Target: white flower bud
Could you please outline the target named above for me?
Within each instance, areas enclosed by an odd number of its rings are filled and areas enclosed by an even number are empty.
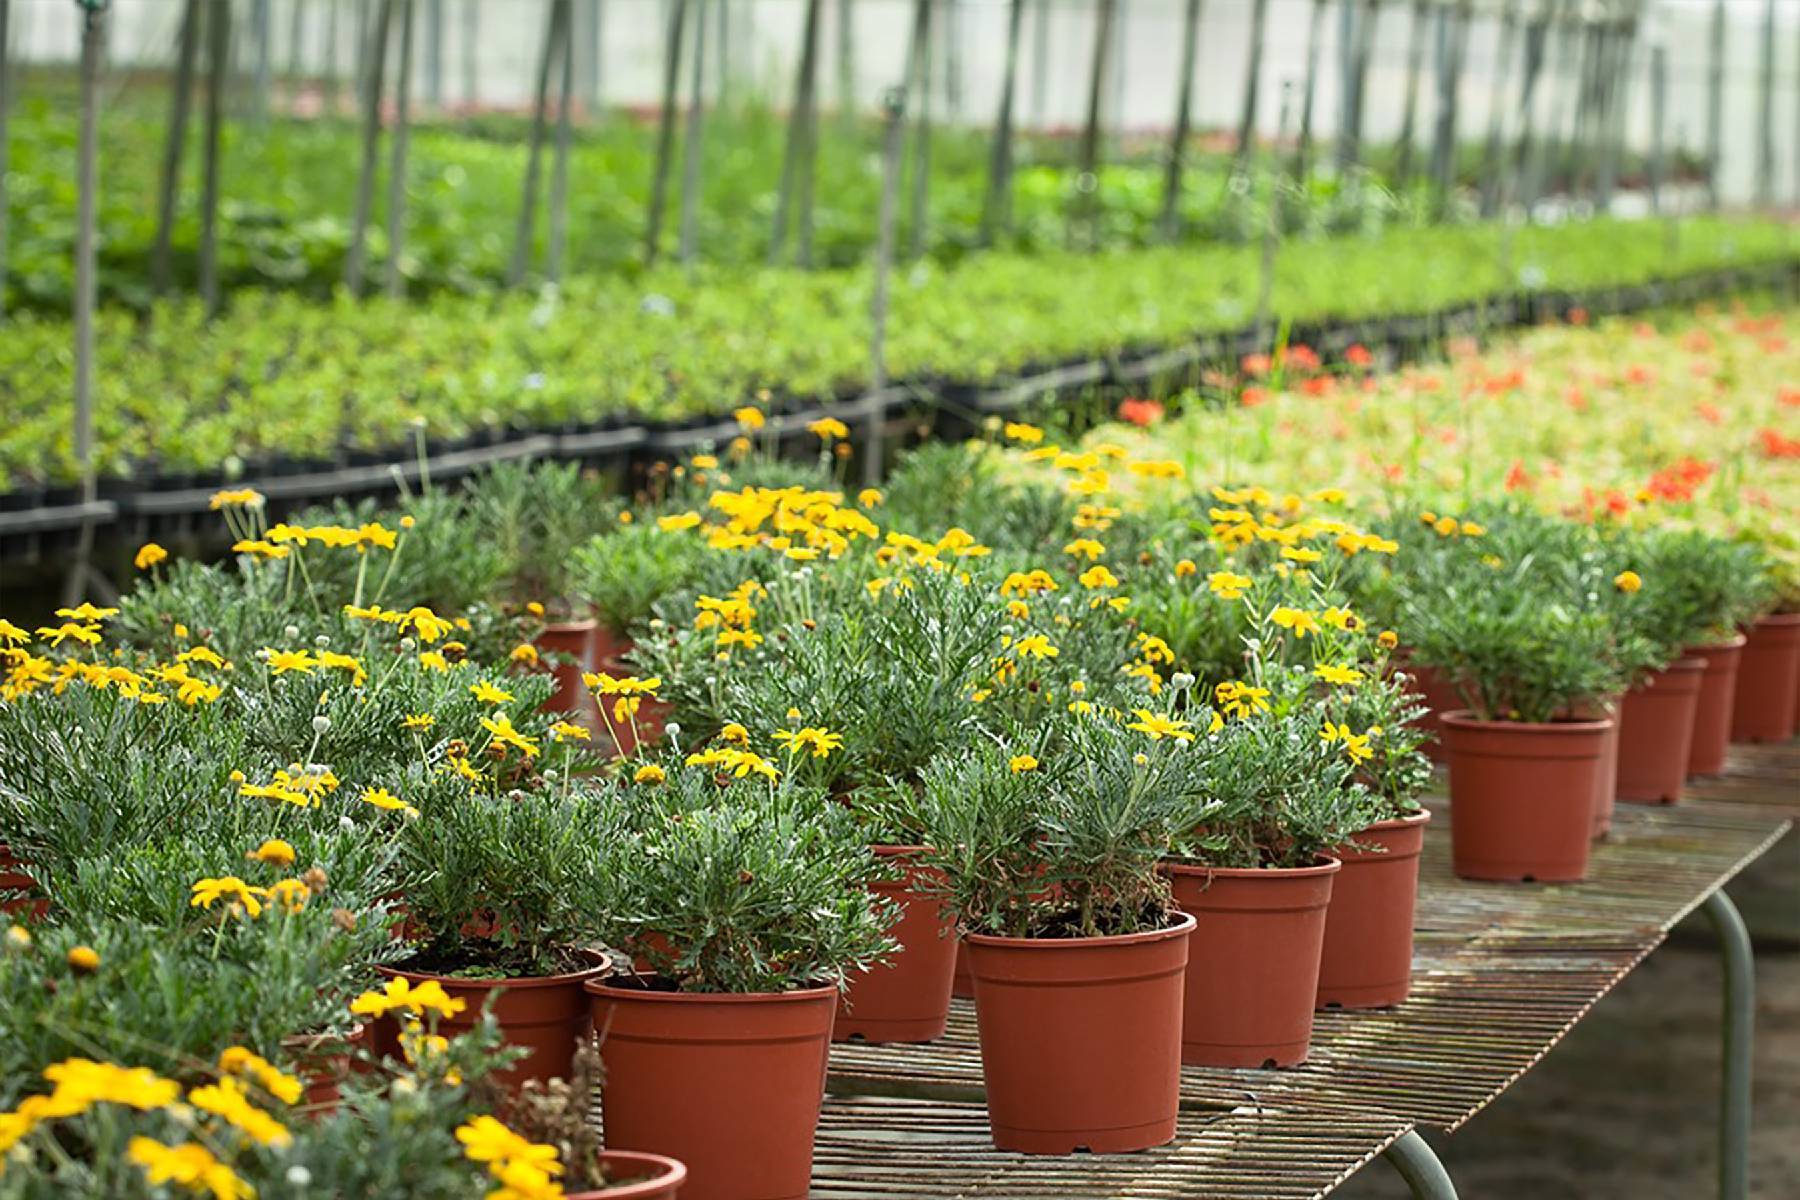
[[[330,645],[330,639],[328,635],[321,633],[313,639],[314,646],[320,649],[324,649]]]
[[[331,725],[330,718],[322,714],[314,717],[312,721],[312,727],[315,734],[323,735],[330,729]]]
[[[417,642],[409,636],[401,639],[400,646],[403,652],[410,653],[416,649]]]
[[[347,832],[354,832],[356,829],[356,822],[347,814],[339,817],[340,828]]]
[[[664,727],[664,734],[672,738],[679,737],[682,731],[680,725],[676,722],[670,721]]]
[[[285,1174],[285,1178],[288,1183],[297,1187],[307,1187],[312,1181],[312,1176],[310,1170],[302,1164],[294,1164],[288,1168]]]
[[[1189,672],[1177,672],[1170,677],[1170,685],[1177,691],[1184,690],[1194,685],[1195,677]]]
[[[293,624],[288,624],[284,629],[284,633],[286,638],[291,641],[297,639],[300,635],[300,630],[298,626]]]

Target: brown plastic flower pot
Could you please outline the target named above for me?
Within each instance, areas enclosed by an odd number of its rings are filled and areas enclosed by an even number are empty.
[[[1688,762],[1705,662],[1697,659],[1679,659],[1626,693],[1619,710],[1619,753],[1616,792],[1618,800],[1645,803],[1674,804],[1680,799]]]
[[[938,872],[907,862],[922,852],[922,846],[874,846],[875,855],[897,865],[903,873],[899,880],[873,882],[868,890],[899,903],[902,916],[890,931],[901,947],[886,963],[853,975],[839,1003],[833,1037],[838,1041],[857,1039],[869,1042],[927,1042],[942,1036],[946,1027],[958,943],[953,922],[939,899],[929,893],[931,880],[942,877]]]
[[[1096,938],[1012,938],[966,933],[992,1136],[996,1148],[1030,1154],[1121,1153],[1162,1145],[1175,1138],[1179,1102],[1182,989],[1193,919],[1184,916],[1165,930]]]
[[[967,945],[958,934],[954,961],[952,995],[957,998],[972,999],[974,995],[974,986],[968,963]]]
[[[1598,715],[1610,719],[1610,726],[1604,735],[1596,779],[1596,785],[1592,813],[1591,837],[1598,839],[1610,831],[1615,805],[1619,758],[1619,717],[1621,697],[1613,697],[1602,706]]]
[[[1443,717],[1449,752],[1453,870],[1461,877],[1482,880],[1527,881],[1573,881],[1585,878],[1592,838],[1592,811],[1609,720],[1577,720],[1549,723],[1482,721],[1463,711]]]
[[[1724,643],[1688,648],[1683,656],[1701,659],[1706,663],[1700,686],[1693,736],[1687,766],[1687,777],[1718,775],[1723,772],[1732,723],[1738,671],[1746,638],[1741,634]]]
[[[1400,1005],[1410,993],[1415,911],[1419,863],[1429,812],[1421,811],[1408,817],[1378,822],[1331,852],[1343,865],[1332,884],[1324,932],[1316,1004],[1318,1008],[1364,1009]]]
[[[494,1015],[506,1045],[526,1048],[529,1054],[509,1067],[494,1072],[492,1078],[512,1090],[527,1081],[568,1077],[578,1040],[588,1032],[589,1008],[582,985],[607,967],[597,966],[587,970],[553,976],[494,979],[466,979],[386,967],[376,968],[383,976],[400,976],[415,984],[434,979],[447,994],[466,1003],[462,1014],[437,1020],[437,1032],[449,1038],[474,1028],[491,997]],[[399,1022],[391,1016],[375,1021],[371,1032],[377,1053],[399,1055]]]
[[[1301,868],[1233,869],[1165,864],[1177,905],[1196,918],[1185,982],[1182,1062],[1192,1065],[1231,1067],[1291,1066],[1304,1062],[1309,1053],[1328,906],[1340,861],[1326,857],[1315,865]]]
[[[551,711],[580,715],[589,714],[592,702],[583,679],[584,673],[595,669],[595,638],[598,621],[590,619],[549,624],[539,636],[535,644],[541,652],[552,652],[569,656],[574,660],[555,663],[552,668],[557,688],[545,705]]]
[[[684,1189],[688,1171],[682,1162],[662,1155],[607,1149],[599,1154],[601,1168],[607,1177],[622,1180],[619,1184],[600,1189],[564,1193],[566,1200],[677,1200]]]
[[[14,855],[7,843],[0,843],[0,915],[11,917],[25,917],[34,921],[43,919],[49,908],[48,898],[38,894],[36,880],[18,869],[25,864]]]
[[[1797,690],[1800,686],[1800,613],[1780,613],[1761,618],[1749,631],[1739,663],[1730,734],[1732,742],[1783,742],[1793,733]]]
[[[1432,761],[1441,765],[1447,761],[1441,717],[1444,713],[1461,709],[1465,706],[1457,689],[1431,666],[1420,664],[1407,664],[1403,668],[1413,679],[1412,692],[1427,711],[1415,721],[1415,727],[1431,736],[1419,747]]]
[[[605,1071],[602,1101],[605,1136],[610,1142],[676,1158],[688,1167],[685,1200],[803,1200],[810,1187],[812,1149],[821,1103],[838,992],[834,986],[766,994],[687,993],[652,990],[641,976],[587,983]]]

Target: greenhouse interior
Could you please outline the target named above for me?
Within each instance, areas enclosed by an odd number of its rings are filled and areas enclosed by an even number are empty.
[[[1800,0],[0,0],[0,1200],[1140,1200],[1791,1199],[1800,1195],[1800,420]]]

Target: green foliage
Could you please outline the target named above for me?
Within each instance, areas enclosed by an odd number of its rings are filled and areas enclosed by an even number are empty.
[[[657,528],[654,522],[626,524],[594,538],[575,552],[570,573],[573,593],[591,606],[602,623],[616,633],[624,634],[647,623],[658,601],[686,587],[697,574],[706,550],[691,537],[674,535]]]
[[[754,779],[721,788],[702,771],[671,770],[667,782],[630,790],[623,803],[636,814],[634,831],[613,852],[606,890],[581,897],[591,906],[607,905],[613,925],[612,941],[648,963],[653,972],[688,992],[770,993],[843,982],[847,974],[878,962],[896,947],[886,931],[899,916],[897,906],[864,890],[881,871],[851,813],[808,788],[771,788]]]
[[[1621,550],[1620,561],[1640,576],[1643,586],[1633,597],[1645,636],[1657,644],[1665,659],[1675,658],[1688,647],[1725,641],[1775,603],[1775,579],[1766,552],[1755,544],[1727,539],[1696,530],[1654,529],[1633,537]]]
[[[578,464],[500,463],[472,482],[465,497],[471,520],[470,534],[495,548],[501,565],[499,585],[505,598],[519,603],[538,601],[555,613],[567,615],[573,592],[571,562],[576,550],[599,530],[609,526],[617,504],[600,481],[583,473]]]

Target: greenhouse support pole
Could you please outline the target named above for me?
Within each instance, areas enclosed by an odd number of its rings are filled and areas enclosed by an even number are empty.
[[[1282,85],[1277,132],[1277,148],[1269,155],[1265,171],[1265,209],[1260,251],[1258,295],[1256,309],[1256,337],[1264,345],[1272,343],[1274,332],[1273,298],[1282,209],[1279,144],[1286,139],[1290,123],[1294,88],[1293,80],[1285,80]]]
[[[1254,144],[1260,80],[1265,38],[1268,0],[1252,0],[1249,49],[1246,59],[1246,75],[1240,115],[1237,128],[1232,174],[1242,173],[1248,167],[1250,150]]]
[[[1051,0],[1036,0],[1033,28],[1032,101],[1032,114],[1031,121],[1033,128],[1041,130],[1048,121],[1048,113]]]
[[[1544,67],[1550,16],[1555,0],[1541,0],[1540,8],[1527,26],[1523,37],[1520,124],[1517,139],[1503,169],[1503,185],[1502,216],[1505,205],[1513,200],[1520,202],[1528,222],[1535,203],[1535,196],[1529,193],[1526,171],[1533,147],[1539,81]]]
[[[1014,113],[1017,73],[1025,0],[1010,0],[1001,98],[990,147],[987,194],[982,217],[981,240],[984,245],[992,245],[997,238],[1010,233]]]
[[[1100,153],[1101,111],[1118,0],[1099,0],[1090,70],[1087,110],[1079,151],[1078,177],[1068,237],[1070,245],[1090,250],[1097,248]]]
[[[1636,48],[1636,22],[1628,19],[1619,26],[1606,69],[1607,88],[1604,110],[1603,138],[1599,160],[1600,178],[1596,201],[1601,212],[1610,212],[1624,148],[1627,106]]]
[[[1776,17],[1776,0],[1766,0],[1760,78],[1758,120],[1758,153],[1756,179],[1756,200],[1760,207],[1766,208],[1773,204],[1775,167],[1774,116]]]
[[[1402,123],[1398,138],[1398,159],[1395,170],[1395,187],[1404,188],[1411,180],[1417,135],[1417,113],[1428,23],[1428,0],[1414,0],[1409,27]]]
[[[250,30],[253,53],[253,89],[252,118],[259,126],[265,124],[269,116],[272,79],[272,14],[269,0],[251,0],[250,13]]]
[[[12,75],[10,48],[10,0],[0,0],[0,319],[4,318],[6,310],[6,294],[5,283],[8,268],[9,234],[7,183],[10,139],[9,118]]]
[[[1360,164],[1366,106],[1368,69],[1373,54],[1376,32],[1379,27],[1383,0],[1364,0],[1353,29],[1353,48],[1349,62],[1350,79],[1346,89],[1346,114],[1339,140],[1339,173],[1347,173]]]
[[[690,90],[683,151],[683,172],[681,186],[678,247],[678,260],[685,265],[693,264],[697,255],[698,222],[701,203],[705,68],[706,62],[708,0],[695,0],[695,32],[691,63]]]
[[[883,174],[878,216],[876,258],[871,307],[870,413],[863,457],[863,480],[866,487],[876,486],[884,472],[886,413],[880,398],[888,383],[885,355],[885,345],[889,300],[889,283],[892,269],[905,122],[905,86],[889,90],[884,99]]]
[[[812,19],[809,23],[810,38],[803,60],[803,85],[800,109],[800,152],[796,159],[797,224],[795,262],[798,267],[810,269],[813,263],[817,161],[819,141],[819,22]],[[822,9],[822,0],[814,0],[815,6]]]
[[[387,200],[387,258],[385,266],[385,292],[391,298],[399,299],[405,295],[405,278],[402,263],[405,235],[407,164],[415,19],[415,0],[398,0],[400,31],[395,123],[391,142]]]
[[[461,12],[461,54],[462,100],[466,109],[472,111],[479,105],[479,70],[478,53],[481,35],[480,8],[481,0],[464,0]]]
[[[807,93],[817,53],[818,29],[822,0],[807,0],[801,42],[801,56],[796,72],[793,103],[788,115],[781,174],[778,188],[768,257],[771,264],[779,263],[785,251],[790,211],[798,180],[806,126]]]
[[[945,104],[947,117],[953,124],[962,117],[965,92],[964,61],[962,50],[963,14],[960,0],[935,0],[943,7],[943,18],[938,24],[937,31],[943,51]]]
[[[323,0],[326,12],[320,61],[320,71],[322,78],[321,101],[323,112],[328,115],[335,115],[339,106],[341,32],[340,23],[342,0]]]
[[[515,227],[515,238],[506,278],[508,286],[518,286],[523,280],[531,262],[540,187],[542,153],[548,118],[548,93],[551,73],[562,35],[565,10],[562,0],[552,0],[537,68],[532,118],[523,183],[521,205]],[[651,238],[653,243],[656,233],[656,222],[660,220],[661,187],[659,150],[659,186],[652,212]]]
[[[557,116],[549,202],[549,239],[546,278],[553,283],[560,283],[565,271],[568,241],[568,194],[570,159],[572,144],[572,118],[575,87],[575,17],[574,0],[553,0],[568,9],[563,20],[563,36],[560,43],[560,65]]]
[[[1460,86],[1471,21],[1471,0],[1461,0],[1454,10],[1440,10],[1438,78],[1439,92],[1432,171],[1437,193],[1435,203],[1440,217],[1447,212],[1455,181],[1457,134],[1459,112]]]
[[[1712,14],[1707,75],[1707,140],[1706,145],[1708,206],[1716,210],[1720,204],[1719,174],[1722,163],[1723,129],[1723,89],[1726,43],[1726,0],[1716,0]]]
[[[1498,208],[1504,143],[1505,104],[1513,60],[1519,49],[1519,24],[1516,0],[1505,0],[1501,18],[1501,28],[1489,97],[1488,125],[1481,169],[1481,213],[1484,218],[1492,218]]]
[[[908,259],[918,259],[926,248],[931,157],[933,57],[931,41],[932,31],[931,19],[933,0],[915,0],[914,23],[909,44],[908,69],[908,95],[917,97],[917,114],[913,128],[913,145],[910,187],[910,218],[908,224]]]
[[[171,246],[180,179],[202,20],[201,0],[185,0],[179,35],[177,67],[171,100],[171,113],[165,139],[159,182],[157,224],[151,258],[151,287],[153,295],[161,295],[169,286],[171,270]]]
[[[372,216],[375,180],[381,125],[381,104],[384,81],[386,50],[393,0],[380,0],[368,67],[363,76],[361,153],[350,245],[345,260],[345,285],[353,295],[361,295],[366,261],[367,228]]]
[[[217,227],[220,192],[220,146],[223,117],[223,106],[230,61],[230,36],[231,5],[217,4],[211,7],[208,24],[207,75],[205,97],[199,274],[200,293],[208,318],[217,313],[220,301],[217,255]]]
[[[1296,185],[1303,188],[1308,174],[1313,128],[1313,118],[1325,15],[1325,0],[1313,0],[1306,46],[1305,76],[1303,84],[1298,136],[1292,172]]]
[[[835,40],[836,58],[835,97],[840,123],[846,130],[854,130],[856,105],[855,92],[855,58],[853,0],[837,0],[835,15],[836,19]]]
[[[1416,1200],[1457,1200],[1456,1188],[1442,1162],[1422,1136],[1410,1129],[1383,1152],[1383,1156],[1407,1184],[1411,1195]]]
[[[1180,70],[1174,120],[1165,165],[1165,175],[1160,220],[1160,233],[1165,240],[1176,241],[1181,233],[1180,202],[1183,183],[1185,149],[1191,133],[1192,108],[1198,49],[1198,33],[1202,12],[1202,0],[1186,0],[1183,23]]]
[[[83,504],[92,504],[96,500],[97,486],[93,447],[93,377],[95,345],[97,168],[101,70],[106,51],[106,0],[84,0],[81,41],[74,311],[74,456],[80,472]],[[92,569],[89,563],[94,537],[94,525],[83,522],[64,597],[71,606],[84,594]]]
[[[305,0],[289,0],[289,36],[288,59],[285,72],[291,103],[293,93],[297,92],[304,67],[303,57],[306,9]]]
[[[1719,1200],[1744,1200],[1748,1196],[1755,1002],[1753,948],[1747,929],[1737,908],[1722,888],[1708,896],[1702,908],[1720,938],[1723,963],[1722,1044],[1723,1065],[1719,1141]]]
[[[1666,151],[1665,136],[1667,69],[1666,48],[1659,39],[1650,49],[1651,130],[1651,153],[1649,179],[1651,212],[1655,215],[1662,215],[1666,175]]]
[[[425,85],[425,98],[428,106],[434,113],[442,110],[444,101],[443,70],[445,0],[426,0],[424,49]]]

